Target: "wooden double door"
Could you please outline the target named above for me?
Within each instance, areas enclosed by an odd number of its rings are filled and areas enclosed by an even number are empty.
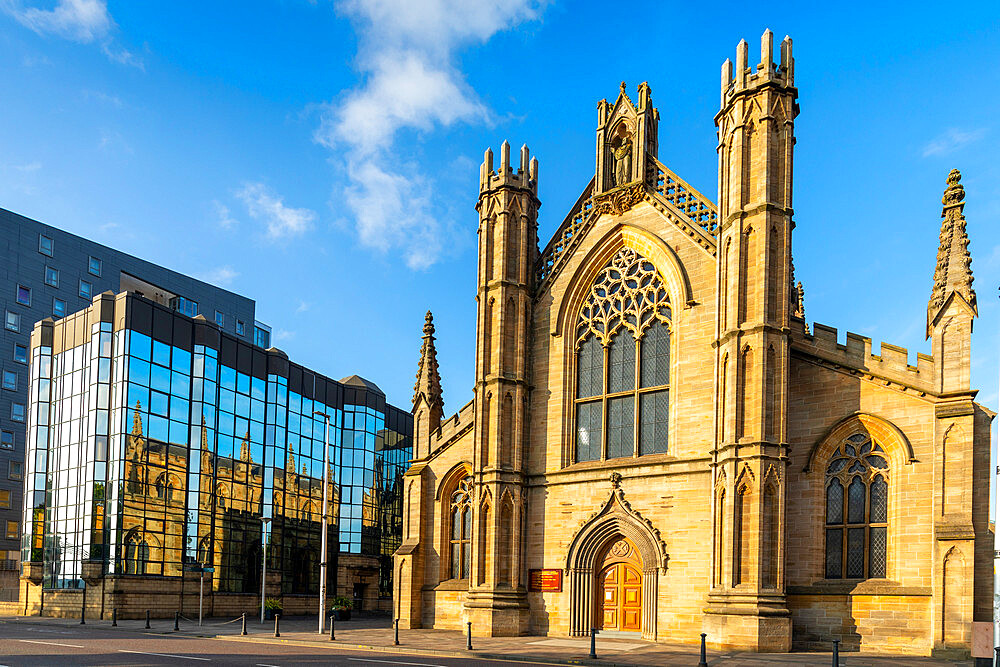
[[[600,616],[603,622],[602,630],[642,631],[642,576],[639,570],[633,563],[619,562],[604,566],[599,576],[602,591]]]

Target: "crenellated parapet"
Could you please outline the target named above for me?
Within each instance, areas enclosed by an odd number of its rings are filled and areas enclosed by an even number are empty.
[[[909,350],[883,341],[877,354],[873,351],[872,339],[852,332],[847,332],[844,345],[838,342],[838,329],[819,323],[814,323],[812,333],[794,337],[792,343],[793,350],[857,373],[929,394],[935,393],[936,372],[933,357],[923,353],[916,353],[917,366],[909,364]]]
[[[443,421],[438,429],[430,434],[430,455],[451,444],[473,427],[475,412],[474,400],[471,400],[457,412]]]
[[[520,152],[520,165],[516,171],[511,167],[510,150],[510,144],[505,140],[501,147],[499,168],[495,169],[492,149],[486,149],[480,171],[480,195],[505,187],[528,190],[537,198],[538,168],[537,158],[531,158],[528,147],[523,145]]]
[[[785,87],[794,87],[794,59],[792,55],[792,40],[787,35],[782,42],[780,49],[780,59],[777,65],[773,62],[773,33],[767,29],[761,37],[760,62],[754,67],[749,66],[749,48],[746,40],[741,40],[737,47],[735,69],[732,61],[727,59],[723,64],[722,73],[720,107],[725,108],[736,97],[767,84]]]

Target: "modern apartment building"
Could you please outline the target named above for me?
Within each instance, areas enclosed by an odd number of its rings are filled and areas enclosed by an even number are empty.
[[[6,210],[0,208],[0,310],[4,319],[0,335],[0,373],[3,379],[0,394],[0,601],[17,594],[11,589],[18,563],[27,409],[29,337],[35,322],[47,317],[58,319],[90,305],[94,296],[105,291],[133,291],[189,317],[200,314],[237,339],[269,347],[270,329],[255,321],[255,301]]]
[[[361,608],[391,610],[392,556],[402,539],[402,477],[412,453],[412,415],[388,404],[378,386],[355,375],[336,382],[290,361],[283,352],[250,344],[198,314],[195,318],[133,292],[115,294],[97,294],[89,306],[62,319],[40,321],[31,333],[27,416],[28,432],[22,552],[24,584],[20,602],[27,612],[61,616],[107,616],[113,607],[121,617],[198,613],[198,573],[203,568],[212,568],[205,581],[206,613],[235,615],[259,606],[266,561],[266,596],[281,599],[286,613],[314,612],[319,585],[323,511],[328,516],[329,592],[353,598]]]

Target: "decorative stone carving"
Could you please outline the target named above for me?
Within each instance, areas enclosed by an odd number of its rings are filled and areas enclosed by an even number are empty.
[[[609,192],[605,195],[595,198],[594,207],[598,213],[605,213],[613,215],[621,215],[645,199],[646,191],[642,184],[638,182]]]

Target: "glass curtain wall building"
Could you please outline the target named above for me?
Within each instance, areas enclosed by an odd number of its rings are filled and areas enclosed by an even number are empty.
[[[25,457],[29,337],[35,322],[47,317],[59,319],[90,305],[93,296],[107,290],[137,292],[191,316],[203,314],[233,336],[270,348],[270,329],[255,320],[255,301],[10,211],[0,209],[0,310],[5,321],[0,330],[0,372],[3,376],[0,391],[0,601],[17,599],[18,588],[16,574],[22,527],[20,523]]]
[[[38,322],[31,336],[30,395],[22,559],[40,567],[43,589],[73,589],[83,586],[87,568],[96,566],[121,589],[130,579],[156,577],[180,580],[192,566],[212,567],[212,592],[260,595],[262,556],[266,548],[269,596],[318,594],[325,429],[328,415],[330,594],[358,595],[365,607],[391,596],[391,557],[402,536],[402,477],[411,455],[412,419],[410,413],[386,404],[384,394],[373,384],[354,376],[338,383],[289,361],[279,349],[264,350],[221,330],[202,316],[191,318],[135,294],[98,295],[90,307],[62,320]],[[348,573],[337,566],[338,557],[349,554],[368,563]]]

